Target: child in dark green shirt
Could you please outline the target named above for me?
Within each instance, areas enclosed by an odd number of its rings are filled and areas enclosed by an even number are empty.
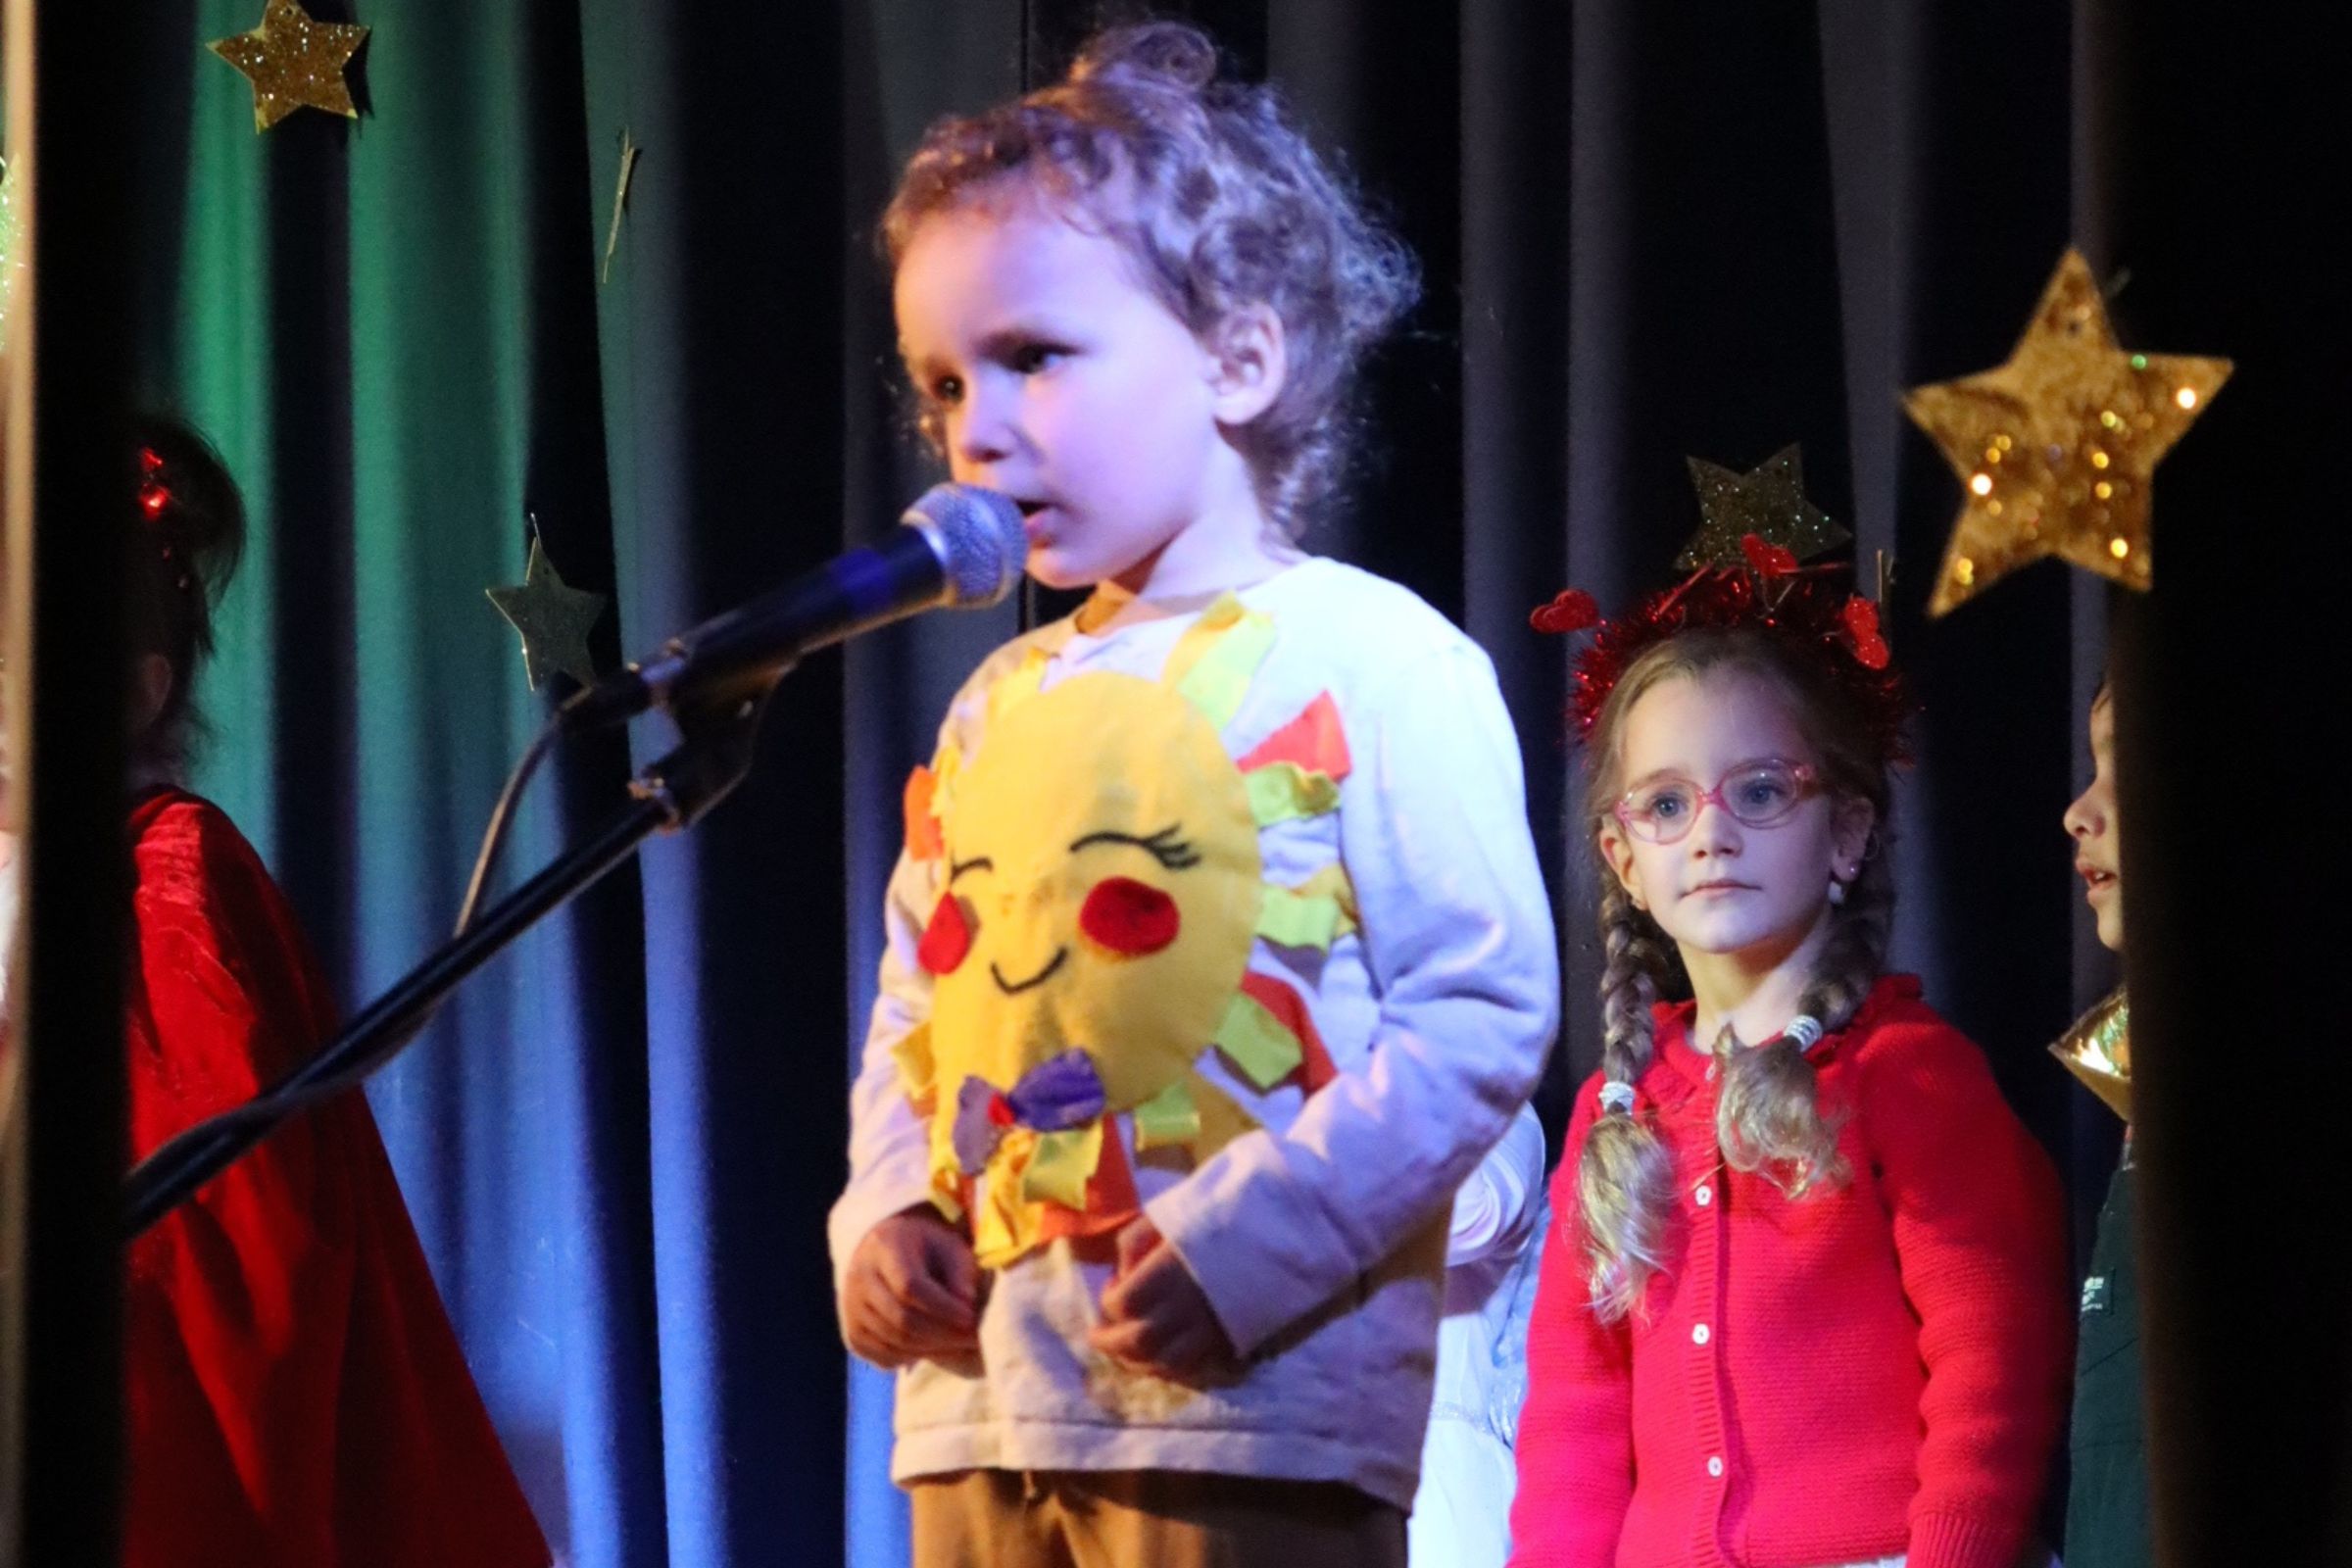
[[[2066,1525],[2064,1559],[2069,1568],[2152,1568],[2153,1556],[2141,1373],[2139,1307],[2132,1241],[2132,1156],[2130,1133],[2128,1019],[2121,991],[2082,1019],[2054,1049],[2069,1067],[2128,1121],[2123,1156],[2100,1215],[2090,1265],[2082,1293],[2071,1447],[2072,1483]],[[2094,777],[2064,814],[2102,945],[2120,954],[2124,949],[2125,919],[2115,780],[2114,728],[2110,692],[2102,685],[2088,716]]]

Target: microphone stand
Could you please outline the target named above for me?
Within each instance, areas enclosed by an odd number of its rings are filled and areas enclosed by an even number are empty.
[[[286,1098],[275,1113],[210,1131],[203,1123],[159,1148],[129,1173],[124,1185],[124,1238],[135,1239],[288,1118],[311,1103],[299,1091],[340,1077],[356,1082],[380,1067],[413,1041],[452,990],[535,924],[627,859],[650,835],[690,828],[746,777],[771,680],[754,695],[710,708],[675,712],[682,744],[639,772],[629,788],[633,800],[564,856],[486,910],[356,1016],[315,1056],[252,1103]]]

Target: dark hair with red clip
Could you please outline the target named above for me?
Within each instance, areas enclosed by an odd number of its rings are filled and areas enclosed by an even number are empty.
[[[132,520],[142,536],[133,552],[129,601],[131,636],[136,653],[162,656],[171,667],[171,689],[154,719],[133,743],[135,760],[146,766],[173,770],[183,761],[190,730],[201,725],[191,701],[194,676],[214,650],[213,612],[241,557],[246,531],[245,508],[238,487],[210,442],[188,423],[169,416],[145,415],[134,419],[136,503]]]

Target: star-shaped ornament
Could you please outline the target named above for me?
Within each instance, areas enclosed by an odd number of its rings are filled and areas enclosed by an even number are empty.
[[[1751,535],[1764,545],[1788,550],[1801,563],[1848,541],[1852,536],[1803,495],[1800,448],[1792,444],[1744,474],[1693,457],[1687,460],[1701,505],[1702,525],[1676,561],[1677,569],[1739,568],[1748,561],[1742,542]]]
[[[1913,388],[1905,397],[1905,410],[1944,452],[1967,491],[1928,610],[1939,616],[2021,565],[2051,555],[2143,592],[2152,582],[2149,531],[2152,469],[2230,376],[2232,364],[2223,359],[2130,353],[2120,348],[2089,267],[2079,251],[2068,250],[2009,361],[1967,378]]]
[[[269,0],[260,25],[250,31],[212,41],[210,48],[252,80],[257,133],[266,130],[299,108],[308,107],[355,119],[359,116],[343,73],[370,29],[364,25],[314,21],[297,0]]]
[[[586,637],[605,610],[606,596],[574,589],[564,583],[545,554],[541,541],[534,535],[527,563],[525,582],[520,585],[486,589],[490,601],[520,634],[528,683],[534,691],[551,671],[562,671],[583,686],[594,683],[596,673]]]

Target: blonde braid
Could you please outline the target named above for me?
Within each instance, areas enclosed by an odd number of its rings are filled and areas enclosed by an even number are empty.
[[[1817,1074],[1801,1044],[1786,1035],[1751,1050],[1741,1050],[1728,1027],[1714,1044],[1722,1086],[1717,1108],[1717,1136],[1727,1163],[1739,1170],[1763,1173],[1792,1199],[1804,1197],[1818,1185],[1840,1185],[1851,1175],[1837,1147],[1841,1117],[1824,1115],[1818,1102]],[[1846,1028],[1868,997],[1882,969],[1891,926],[1894,893],[1890,870],[1875,840],[1841,905],[1836,906],[1817,971],[1800,1000],[1798,1012],[1816,1019],[1825,1035]]]
[[[1652,1054],[1651,1009],[1665,952],[1658,930],[1612,876],[1607,878],[1599,915],[1605,966],[1600,986],[1604,1032],[1602,1061],[1605,1085],[1628,1085],[1623,1096],[1613,1096],[1588,1133],[1578,1170],[1578,1199],[1585,1229],[1592,1308],[1604,1322],[1621,1320],[1638,1306],[1649,1277],[1663,1267],[1665,1227],[1676,1180],[1672,1155],[1654,1130],[1625,1100]]]

